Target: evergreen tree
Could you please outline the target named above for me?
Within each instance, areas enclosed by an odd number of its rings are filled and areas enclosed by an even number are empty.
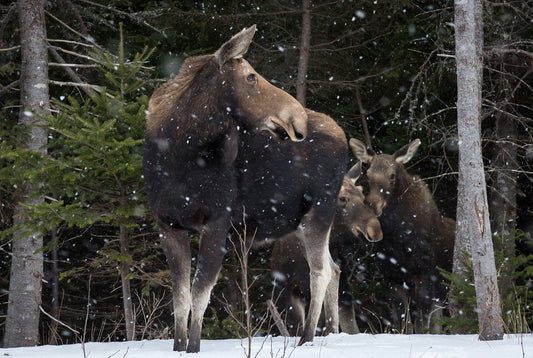
[[[146,211],[142,177],[142,141],[144,136],[145,114],[148,102],[143,81],[139,79],[140,73],[147,70],[145,64],[152,52],[146,48],[129,60],[124,53],[122,29],[116,57],[99,51],[89,54],[96,61],[107,86],[91,90],[89,98],[82,103],[72,96],[52,100],[56,114],[43,118],[50,137],[48,149],[49,155],[38,164],[28,169],[23,175],[32,180],[45,180],[41,187],[42,195],[46,198],[44,202],[28,206],[29,214],[34,220],[33,224],[44,233],[62,226],[85,228],[95,225],[107,225],[107,232],[116,231],[113,236],[119,240],[110,240],[97,252],[102,260],[94,259],[92,266],[116,267],[120,272],[127,340],[135,339],[135,320],[130,280],[137,276],[133,268],[133,255],[143,249],[143,243],[133,241],[132,237],[141,230]],[[62,275],[67,275],[83,268],[77,263],[73,270]],[[46,249],[54,248],[58,243],[52,240]]]

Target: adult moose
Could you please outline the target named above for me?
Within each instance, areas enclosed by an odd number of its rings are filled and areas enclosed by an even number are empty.
[[[342,174],[348,159],[347,141],[341,128],[329,122],[327,116],[304,109],[292,96],[268,83],[241,57],[246,53],[255,31],[253,26],[242,31],[221,46],[214,54],[188,58],[183,64],[178,75],[154,92],[149,104],[143,162],[145,183],[150,203],[159,227],[161,243],[171,271],[175,322],[174,350],[199,351],[203,316],[224,257],[226,240],[231,231],[249,229],[248,238],[277,238],[295,231],[304,245],[311,272],[311,302],[304,332],[299,344],[313,340],[321,308],[334,268],[327,248],[337,195],[342,182]],[[200,241],[194,280],[190,286],[191,260],[189,233],[199,235]],[[191,316],[188,344],[187,339],[189,312]]]
[[[370,165],[367,172],[369,191],[365,199],[379,218],[384,235],[387,239],[387,244],[382,246],[380,268],[384,278],[402,301],[398,303],[396,315],[400,313],[402,303],[404,313],[411,312],[415,320],[415,327],[418,331],[431,329],[431,317],[436,301],[444,302],[446,291],[439,273],[437,267],[451,271],[452,267],[455,223],[452,219],[442,217],[427,186],[419,177],[409,175],[404,166],[415,154],[421,142],[417,138],[391,155],[384,154],[378,155],[367,149],[365,144],[353,137],[349,142],[353,152],[359,160]]]
[[[378,242],[384,237],[378,220],[371,209],[365,205],[362,187],[354,185],[361,174],[361,162],[357,162],[344,177],[342,186],[338,196],[336,209],[331,233],[329,246],[334,260],[340,267],[339,298],[338,312],[340,327],[342,331],[350,334],[359,333],[355,315],[354,302],[346,272],[349,268],[350,257],[362,236],[370,242]],[[280,300],[286,311],[286,323],[289,334],[295,337],[305,321],[305,308],[310,295],[309,280],[309,269],[297,238],[292,233],[275,242],[272,253],[271,268],[277,289],[280,293]],[[326,321],[327,331],[334,330],[330,318],[326,313]],[[326,300],[324,312],[330,312],[334,309],[326,306],[331,302]]]

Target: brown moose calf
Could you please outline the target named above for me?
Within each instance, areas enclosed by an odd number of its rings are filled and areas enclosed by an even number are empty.
[[[360,333],[355,319],[354,300],[349,286],[346,272],[349,268],[350,257],[358,240],[363,236],[370,242],[378,242],[383,236],[379,222],[373,212],[365,204],[361,186],[354,185],[361,172],[361,162],[357,162],[345,176],[338,198],[335,216],[330,237],[330,251],[334,260],[341,270],[339,282],[339,304],[338,313],[328,307],[329,299],[324,300],[327,332],[336,332],[338,327],[333,327],[331,323],[337,320],[327,316],[338,314],[338,319],[342,331],[348,333]],[[305,319],[306,306],[310,296],[309,277],[309,269],[304,257],[299,240],[293,235],[288,235],[275,243],[272,255],[271,268],[277,291],[280,295],[281,303],[286,312],[286,323],[289,334],[294,337],[302,330]]]
[[[386,154],[378,155],[367,149],[365,144],[358,140],[352,138],[349,143],[357,158],[370,165],[367,172],[369,191],[365,199],[378,217],[386,240],[378,251],[380,270],[386,282],[393,291],[396,298],[396,316],[410,312],[415,322],[415,330],[420,332],[430,330],[435,331],[439,327],[433,327],[431,318],[434,312],[442,312],[438,307],[443,307],[446,296],[446,290],[437,267],[450,271],[452,267],[455,224],[453,220],[441,216],[430,192],[425,184],[419,177],[408,174],[404,166],[415,154],[421,142],[417,139],[390,155]]]

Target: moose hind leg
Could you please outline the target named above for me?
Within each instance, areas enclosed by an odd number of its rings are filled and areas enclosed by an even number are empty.
[[[339,288],[340,268],[329,255],[329,260],[331,269],[331,279],[327,287],[324,300],[324,313],[326,328],[326,334],[339,332]]]
[[[216,282],[226,250],[225,246],[227,230],[226,223],[230,222],[227,217],[226,220],[210,223],[203,232],[201,237],[195,277],[193,282],[192,291],[191,327],[187,351],[189,353],[194,353],[199,352],[203,317],[208,304],[212,289]]]
[[[191,263],[190,244],[187,231],[174,229],[161,223],[159,226],[161,244],[167,260],[171,274],[171,278],[173,297],[174,319],[175,328],[173,349],[176,351],[185,351],[187,344],[187,326],[191,303],[190,294],[190,285]]]
[[[311,298],[303,333],[299,343],[300,345],[304,343],[313,341],[320,314],[324,300],[332,275],[332,268],[330,263],[329,244],[329,237],[330,227],[323,228],[320,224],[320,220],[312,220],[313,216],[309,215],[302,222],[298,231],[298,235],[304,248],[305,255],[310,268],[310,284]],[[333,323],[338,326],[338,321]]]

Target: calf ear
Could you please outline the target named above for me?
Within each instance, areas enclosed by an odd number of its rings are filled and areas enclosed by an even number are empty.
[[[246,53],[254,35],[256,29],[256,25],[244,29],[234,36],[220,47],[215,53],[214,55],[220,67],[230,60],[236,58],[240,58]]]
[[[362,170],[362,163],[363,162],[359,161],[347,172],[346,177],[347,177],[355,184],[359,177],[360,177]]]
[[[367,150],[366,145],[362,142],[354,138],[350,138],[349,144],[355,156],[361,161],[365,163],[369,163],[372,161],[374,154],[371,150],[369,151]]]
[[[420,139],[415,139],[413,141],[396,151],[393,155],[394,158],[397,163],[404,164],[408,162],[408,161],[412,159],[421,143]]]

